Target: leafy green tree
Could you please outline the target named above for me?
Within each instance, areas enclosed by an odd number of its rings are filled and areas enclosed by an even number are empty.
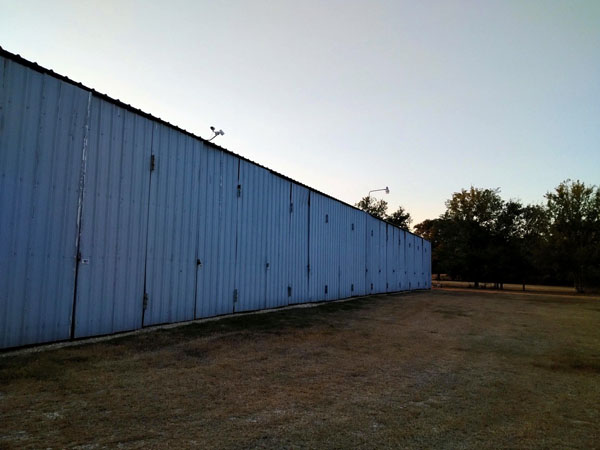
[[[444,263],[446,259],[445,254],[446,248],[449,240],[444,237],[444,220],[440,218],[435,219],[427,219],[420,223],[415,225],[414,230],[416,234],[429,241],[431,245],[432,273],[437,274],[437,278],[439,281],[441,277],[441,273],[449,273],[450,271],[445,267]]]
[[[368,196],[362,198],[355,206],[375,217],[386,221],[402,229],[409,231],[412,220],[410,213],[401,206],[393,213],[390,215],[387,214],[388,204],[385,200],[378,200],[373,197]]]
[[[510,200],[506,202],[502,202],[501,208],[496,217],[491,229],[491,235],[489,245],[488,265],[489,272],[486,277],[495,283],[495,287],[502,289],[504,281],[518,279],[521,275],[523,268],[521,265],[522,256],[521,247],[521,238],[523,226],[523,207],[519,201],[514,200]]]
[[[408,231],[410,230],[410,226],[412,222],[412,218],[409,212],[405,210],[401,205],[395,212],[390,215],[386,216],[385,220],[390,223],[404,230]]]
[[[594,186],[586,186],[583,182],[566,180],[546,195],[546,205],[523,205],[517,200],[503,201],[499,194],[499,189],[482,189],[473,187],[456,192],[446,203],[446,211],[437,219],[427,220],[415,226],[416,232],[432,242],[432,273],[446,273],[457,279],[474,280],[476,288],[480,281],[492,282],[500,289],[506,281],[521,282],[524,290],[526,282],[559,283],[571,281],[579,292],[600,287],[600,189]]]
[[[356,207],[364,211],[377,218],[381,219],[385,219],[388,207],[388,203],[383,200],[378,200],[371,196],[367,196],[362,198],[359,202],[355,204]]]
[[[481,226],[490,229],[501,210],[503,202],[499,194],[499,188],[491,189],[482,189],[471,186],[469,190],[462,189],[460,192],[454,193],[450,199],[446,201],[447,214],[448,218],[455,220],[475,223]]]
[[[549,215],[547,210],[544,205],[528,205],[523,208],[522,212],[520,238],[520,259],[515,263],[519,266],[520,274],[520,279],[524,290],[526,282],[535,282],[544,284],[553,281],[551,265],[548,255],[549,245]]]
[[[445,221],[446,237],[449,241],[449,250],[454,253],[454,261],[449,267],[454,270],[460,271],[462,276],[475,282],[475,287],[479,287],[479,282],[490,276],[494,269],[495,262],[493,258],[495,254],[494,241],[493,237],[497,219],[501,213],[504,203],[500,197],[498,189],[483,189],[472,187],[468,190],[463,189],[459,192],[454,193],[446,203],[447,210],[442,217]]]
[[[546,193],[547,207],[550,220],[549,233],[554,262],[559,271],[569,276],[578,292],[583,292],[588,286],[599,287],[600,282],[600,190],[595,186],[586,186],[583,182],[567,180],[561,183],[554,191]]]

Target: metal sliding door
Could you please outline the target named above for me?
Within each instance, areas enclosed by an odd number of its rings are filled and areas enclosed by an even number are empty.
[[[292,293],[288,281],[288,274],[291,256],[288,244],[289,230],[292,211],[290,200],[290,182],[274,175],[268,173],[269,195],[268,204],[265,216],[268,238],[266,244],[266,262],[268,266],[266,274],[265,307],[270,308],[279,307],[288,305]]]
[[[197,208],[200,183],[199,172],[200,152],[203,146],[198,140],[164,125],[156,124],[154,130],[152,150],[153,170],[151,174],[146,271],[146,293],[143,326],[195,319],[196,293],[198,218]]]
[[[83,200],[74,331],[75,337],[91,336],[135,329],[141,326],[147,222],[148,192],[150,173],[150,154],[152,139],[152,122],[138,115],[98,98],[93,98],[91,105],[84,194]]]
[[[205,145],[200,154],[200,170],[199,179],[200,191],[197,210],[198,218],[198,234],[196,301],[196,318],[200,318],[233,313],[235,290],[234,280],[235,270],[238,185],[239,158]]]
[[[291,209],[287,239],[288,251],[288,284],[290,291],[289,303],[302,303],[309,301],[309,278],[308,274],[309,262],[308,254],[309,242],[309,190],[301,186],[291,183],[290,190],[290,197]]]
[[[266,244],[269,237],[265,219],[269,195],[268,172],[257,166],[244,161],[240,161],[238,198],[237,245],[235,275],[235,287],[234,312],[262,309],[265,305],[266,274],[269,269],[266,253]]]
[[[0,56],[0,348],[4,348],[66,339],[70,337],[75,273],[79,182],[86,119],[90,94],[79,88]]]
[[[407,237],[409,234],[409,232],[403,230],[399,230],[399,240],[400,244],[399,249],[400,270],[399,268],[400,274],[399,280],[400,284],[400,290],[408,290],[408,281],[407,258]]]
[[[340,293],[340,298],[345,298],[364,294],[365,288],[365,265],[366,261],[365,246],[365,213],[349,208],[345,207],[340,209],[342,217],[338,234],[340,242],[340,283],[339,287]]]
[[[311,190],[310,195],[310,229],[309,256],[310,260],[309,283],[310,301],[334,300],[339,298],[340,266],[340,242],[338,234],[340,227],[340,204],[328,198]]]
[[[386,244],[386,223],[368,215],[367,220],[366,240],[367,254],[367,283],[366,290],[367,294],[372,293],[372,294],[386,292]]]
[[[386,256],[387,260],[386,265],[386,270],[387,274],[386,281],[386,292],[393,292],[401,290],[400,274],[400,238],[401,230],[389,224],[387,226],[387,251]]]

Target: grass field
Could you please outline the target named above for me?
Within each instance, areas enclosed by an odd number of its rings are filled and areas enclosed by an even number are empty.
[[[525,292],[532,293],[548,294],[571,295],[579,296],[574,287],[538,285],[531,285],[529,284],[525,286]],[[473,282],[459,281],[451,281],[447,280],[437,281],[435,280],[431,282],[434,287],[449,288],[473,288],[474,284]],[[523,292],[523,284],[514,284],[504,283],[502,291],[514,291]],[[479,289],[485,290],[494,289],[493,283],[484,283],[482,282]]]
[[[361,448],[600,448],[600,298],[533,293],[482,291],[455,288],[366,298],[325,305],[237,317],[118,338],[112,340],[33,353],[0,356],[0,448]]]

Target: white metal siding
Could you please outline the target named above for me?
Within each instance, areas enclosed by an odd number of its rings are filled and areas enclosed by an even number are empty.
[[[291,295],[289,301],[290,304],[297,303],[302,303],[309,300],[309,277],[308,273],[309,259],[309,207],[308,203],[309,197],[309,190],[301,186],[291,183],[291,210],[287,243],[288,247],[288,258],[287,262],[288,276],[288,284]]]
[[[341,219],[338,203],[311,190],[310,197],[309,259],[310,263],[309,278],[309,295],[311,301],[334,300],[339,298],[340,242],[338,238]]]
[[[70,82],[0,50],[2,68],[0,88],[0,348],[131,330],[153,324],[174,322],[311,301],[327,301],[354,296],[430,287],[431,264],[429,243],[319,192],[313,190],[112,99]]]
[[[237,194],[239,159],[224,152],[203,146],[200,155],[200,192],[197,212],[199,216],[198,229],[198,251],[197,256],[200,261],[197,275],[196,318],[207,317],[232,313],[234,289],[237,211],[238,198]]]
[[[144,313],[144,325],[190,320],[194,319],[196,282],[197,239],[198,217],[197,209],[199,190],[199,157],[202,146],[199,141],[160,124],[155,127],[152,144],[152,153],[155,159],[155,169],[151,172],[146,277],[147,306]]]
[[[65,339],[69,338],[74,290],[79,180],[87,108],[89,93],[44,74],[34,71],[8,59],[0,58],[0,348]]]
[[[91,103],[85,175],[85,185],[82,208],[80,250],[81,258],[78,269],[74,332],[76,337],[111,333],[139,328],[141,324],[147,220],[150,149],[152,137],[152,122],[105,101],[93,98]]]
[[[290,187],[290,182],[269,174],[268,178],[270,186],[269,193],[270,193],[267,212],[265,216],[268,237],[266,248],[266,279],[265,306],[269,308],[285,306],[289,303],[288,286],[288,270],[287,263],[290,259],[289,232],[291,218]]]

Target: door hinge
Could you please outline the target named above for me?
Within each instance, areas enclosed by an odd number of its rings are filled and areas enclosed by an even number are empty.
[[[80,263],[82,259],[81,251],[80,253],[78,250],[76,257],[77,264],[78,263]]]
[[[310,263],[309,265],[308,263],[307,268],[308,273],[310,273],[311,268],[310,267]]]
[[[290,213],[293,213],[294,207],[293,203],[290,203]]]
[[[238,289],[234,289],[233,294],[233,301],[235,304],[238,300]]]
[[[145,292],[143,298],[143,309],[146,310],[148,305],[148,301],[149,297],[147,292]]]
[[[153,154],[151,154],[150,165],[150,170],[151,172],[155,170],[156,163],[155,160],[155,155]]]
[[[237,187],[237,196],[240,197],[241,197],[241,188],[242,190],[241,184],[238,184]]]
[[[292,295],[292,287],[290,286],[288,286],[288,297],[291,297]]]

